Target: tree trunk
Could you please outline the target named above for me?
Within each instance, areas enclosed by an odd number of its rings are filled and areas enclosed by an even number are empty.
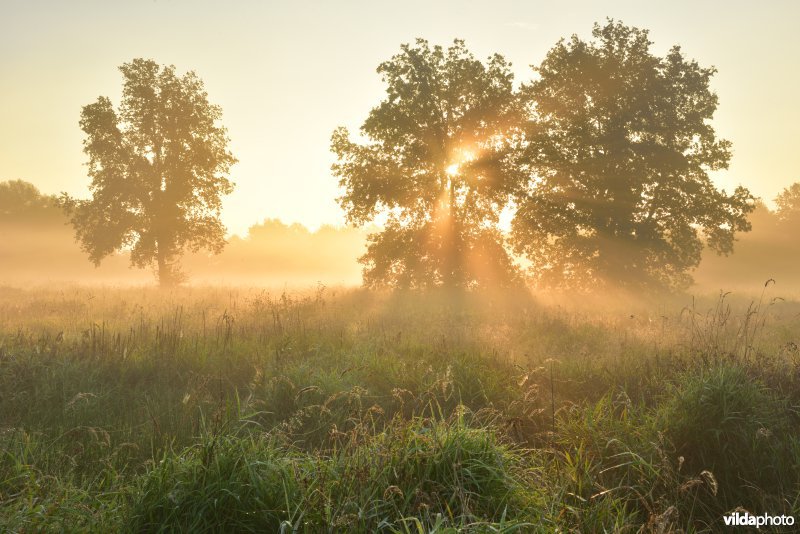
[[[158,270],[157,274],[160,287],[166,288],[171,286],[170,277],[168,273],[169,268],[167,264],[165,255],[162,249],[163,249],[160,239],[157,243],[157,264]]]
[[[461,226],[458,219],[455,185],[454,180],[448,180],[448,206],[446,226],[447,230],[443,245],[445,249],[444,251],[443,265],[444,269],[443,284],[447,289],[455,289],[463,286],[463,268],[461,255],[462,243]]]
[[[157,274],[160,288],[170,288],[177,285],[178,279],[175,272],[175,267],[170,263],[168,254],[165,247],[162,246],[163,240],[159,239],[156,244],[157,248],[157,264],[158,272]]]

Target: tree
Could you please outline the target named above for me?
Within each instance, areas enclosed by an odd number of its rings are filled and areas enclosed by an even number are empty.
[[[234,184],[226,177],[236,160],[229,151],[226,130],[219,123],[222,108],[209,103],[202,81],[191,71],[179,77],[174,66],[160,66],[152,60],[136,59],[119,67],[124,79],[122,103],[116,112],[107,96],[82,108],[80,125],[85,133],[84,151],[88,156],[88,173],[92,180],[90,187],[93,197],[89,200],[76,200],[63,193],[61,204],[68,214],[82,248],[96,265],[105,257],[117,250],[129,248],[132,265],[140,268],[154,264],[160,285],[170,286],[183,280],[177,260],[186,249],[195,252],[203,248],[218,254],[224,246],[225,229],[220,220],[221,196],[231,193]]]
[[[775,199],[776,206],[779,219],[784,222],[795,222],[800,221],[800,182],[796,182],[785,188]]]
[[[557,43],[535,71],[539,77],[522,90],[532,110],[523,160],[536,176],[516,197],[518,209],[511,229],[515,250],[531,259],[531,271],[540,284],[552,286],[593,286],[608,283],[635,288],[681,288],[692,282],[688,271],[699,263],[704,242],[722,255],[732,252],[734,233],[751,229],[746,217],[753,208],[753,196],[740,186],[730,196],[714,187],[707,172],[728,167],[731,143],[718,138],[709,122],[719,101],[708,85],[715,70],[686,59],[677,45],[663,58],[651,54],[648,32],[611,20],[604,26],[596,25],[588,43],[575,36]]]
[[[30,183],[22,180],[11,180],[0,182],[0,222],[22,222],[29,223],[41,221],[51,222],[55,220],[61,220],[63,216],[56,206],[56,197],[42,194],[37,187]]]
[[[332,134],[332,150],[338,158],[332,169],[345,193],[338,199],[350,224],[361,225],[386,219],[382,231],[369,234],[367,252],[360,260],[364,267],[364,283],[369,286],[427,287],[439,285],[464,288],[481,284],[508,284],[516,274],[497,226],[499,214],[520,176],[511,159],[515,127],[521,123],[522,109],[512,87],[513,76],[504,57],[495,54],[482,64],[457,39],[447,50],[419,38],[414,46],[402,45],[401,52],[377,67],[386,86],[386,98],[370,112],[360,131],[365,143],[353,142],[346,128],[339,128]]]

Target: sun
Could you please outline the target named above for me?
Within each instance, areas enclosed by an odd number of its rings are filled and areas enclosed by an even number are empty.
[[[456,176],[460,174],[460,165],[463,163],[468,163],[474,161],[476,158],[475,154],[472,151],[464,149],[458,150],[458,155],[455,162],[446,167],[445,171],[447,175],[452,177]]]

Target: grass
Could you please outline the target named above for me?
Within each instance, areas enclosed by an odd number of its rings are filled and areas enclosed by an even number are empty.
[[[377,530],[402,531],[414,521],[429,528],[438,522],[472,528],[484,523],[483,517],[501,517],[505,511],[524,505],[523,484],[525,477],[520,456],[499,442],[492,430],[468,427],[459,422],[446,423],[416,420],[406,423],[397,423],[380,432],[349,440],[330,454],[308,454],[276,444],[268,435],[207,436],[201,444],[165,458],[141,480],[128,525],[134,531],[166,530],[263,532],[285,530],[314,532],[323,527],[369,532]]]
[[[751,301],[722,294],[717,298],[609,305],[597,313],[597,303],[552,305],[522,294],[390,294],[320,288],[305,295],[215,288],[163,292],[141,288],[0,290],[0,530],[19,531],[532,532],[581,531],[703,532],[720,530],[723,514],[738,508],[757,513],[800,515],[800,446],[797,407],[800,402],[800,305],[759,296]]]

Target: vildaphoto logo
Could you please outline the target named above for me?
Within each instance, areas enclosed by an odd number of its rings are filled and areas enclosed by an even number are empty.
[[[757,528],[764,526],[793,526],[795,523],[795,519],[793,516],[782,515],[772,516],[768,514],[757,515],[753,515],[747,512],[743,513],[735,512],[722,517],[726,526],[754,526]]]

